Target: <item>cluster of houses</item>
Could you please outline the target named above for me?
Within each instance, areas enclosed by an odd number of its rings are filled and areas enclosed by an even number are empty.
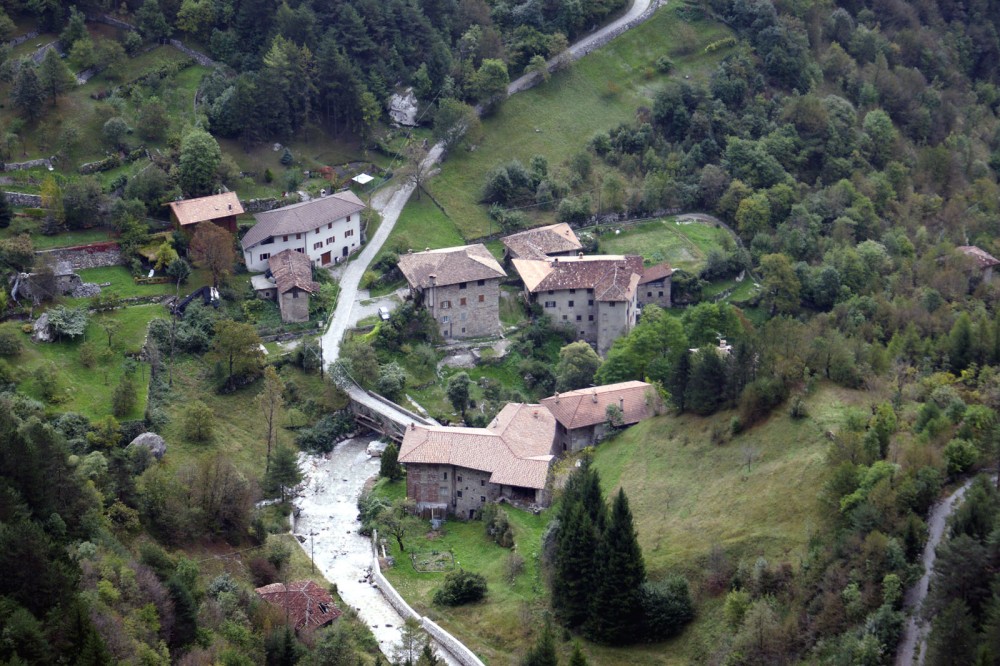
[[[527,301],[538,304],[554,323],[572,327],[579,339],[587,341],[603,356],[615,339],[628,333],[634,326],[642,306],[649,303],[670,307],[670,279],[673,271],[666,263],[646,268],[640,255],[583,255],[580,241],[568,225],[561,223],[521,232],[504,238],[504,264],[514,270],[520,278]],[[495,335],[500,331],[499,310],[500,282],[508,277],[505,269],[481,243],[401,255],[398,265],[407,281],[413,298],[432,314],[444,338],[474,338]]]
[[[655,387],[645,382],[631,381],[557,394],[542,400],[540,404],[508,403],[485,428],[413,425],[405,432],[398,459],[406,468],[407,497],[415,502],[418,512],[442,517],[449,514],[471,519],[476,517],[487,503],[504,502],[532,506],[546,506],[550,500],[550,475],[552,463],[559,455],[595,445],[613,428],[627,427],[658,414],[662,405]]]

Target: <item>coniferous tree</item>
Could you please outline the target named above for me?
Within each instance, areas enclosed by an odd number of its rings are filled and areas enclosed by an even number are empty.
[[[27,65],[20,68],[12,86],[10,95],[14,105],[27,120],[32,121],[40,114],[45,95],[41,82],[34,67]]]
[[[380,462],[380,476],[387,478],[392,481],[396,481],[402,478],[402,469],[398,461],[398,446],[394,443],[390,443],[382,454]]]
[[[582,503],[578,501],[570,505],[568,514],[564,513],[560,520],[560,525],[554,560],[554,568],[552,584],[552,606],[566,626],[573,628],[583,625],[589,615],[592,595],[597,581],[597,563],[595,559],[595,545],[598,534]]]
[[[279,495],[282,502],[286,500],[286,492],[301,481],[302,475],[298,467],[295,451],[286,446],[279,446],[275,450],[273,459],[265,477],[265,487],[269,492]]]
[[[691,368],[685,394],[685,404],[693,412],[700,415],[709,415],[719,407],[721,396],[724,392],[725,380],[725,367],[717,351],[712,348],[705,348],[698,351],[691,359]]]
[[[522,662],[522,666],[558,666],[558,659],[554,637],[550,623],[546,622],[541,635],[536,643],[528,652]]]
[[[13,210],[6,195],[0,192],[0,228],[8,228],[13,216]]]
[[[684,412],[687,404],[686,399],[686,394],[688,381],[691,365],[691,355],[690,351],[686,350],[680,354],[673,372],[669,376],[666,388],[670,394],[670,399],[672,403],[680,413]]]
[[[641,551],[634,528],[632,515],[624,492],[621,488],[615,499],[608,525],[597,553],[597,561],[600,567],[597,589],[593,593],[589,619],[586,627],[589,634],[599,641],[612,644],[625,644],[638,640],[642,624],[641,586],[645,579],[645,569]]]

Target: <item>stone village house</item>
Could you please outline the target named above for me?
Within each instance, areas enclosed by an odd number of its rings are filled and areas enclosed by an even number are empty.
[[[361,211],[367,207],[352,191],[344,190],[327,196],[256,214],[257,223],[246,233],[241,241],[245,264],[250,272],[261,272],[266,270],[268,258],[288,249],[303,253],[316,266],[326,266],[341,261],[361,247]]]
[[[320,285],[312,279],[312,264],[307,256],[302,253],[291,250],[285,250],[268,259],[268,271],[263,275],[255,275],[250,279],[258,298],[277,301],[283,322],[304,322],[309,320],[309,297],[320,289]]]
[[[573,257],[556,257],[549,259],[513,259],[512,263],[524,283],[527,300],[540,304],[553,323],[572,326],[579,338],[595,346],[598,354],[604,356],[615,339],[627,334],[636,324],[638,285],[643,272],[643,257],[632,255],[594,255]]]
[[[674,271],[667,263],[657,265],[644,268],[638,284],[638,302],[641,308],[649,304],[655,304],[662,308],[671,308],[671,277]]]
[[[470,338],[494,336],[500,332],[499,310],[500,280],[507,275],[483,244],[475,244],[400,255],[398,266],[408,283],[414,301],[426,308],[437,322],[442,336],[446,338]]]
[[[486,428],[431,426],[413,426],[406,431],[399,454],[399,461],[406,466],[407,497],[415,501],[419,513],[440,516],[453,514],[463,518],[475,518],[487,502],[507,501],[544,506],[549,503],[548,483],[556,426],[556,420],[546,408],[536,404],[511,403],[505,407]]]
[[[577,390],[555,395],[542,400],[541,404],[553,415],[557,422],[555,439],[557,451],[575,452],[596,444],[610,433],[608,408],[613,405],[621,411],[621,423],[616,427],[626,427],[656,415],[660,410],[661,402],[654,386],[637,380]]]
[[[450,513],[464,519],[476,517],[486,503],[504,501],[546,507],[551,500],[549,471],[557,453],[577,451],[596,444],[609,433],[607,407],[614,404],[621,410],[622,418],[618,427],[625,427],[658,414],[661,402],[654,387],[644,382],[633,381],[559,394],[542,400],[541,404],[508,404],[486,428],[430,426],[413,426],[405,432],[398,459],[406,468],[407,497],[415,502],[418,513],[440,517]]]
[[[244,210],[236,194],[232,192],[225,193],[169,203],[171,217],[176,228],[187,233],[193,233],[199,223],[211,222],[233,234],[237,232],[237,216],[243,214]]]

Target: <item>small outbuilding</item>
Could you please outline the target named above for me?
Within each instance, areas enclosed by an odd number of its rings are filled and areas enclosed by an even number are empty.
[[[998,260],[990,254],[976,246],[967,246],[957,246],[957,250],[972,260],[977,268],[980,270],[983,282],[991,282],[992,280],[994,267],[1000,264],[1000,260]]]
[[[312,277],[312,262],[305,254],[292,250],[285,250],[268,259],[268,272],[263,276],[255,276],[250,280],[259,297],[277,299],[283,322],[304,322],[309,320],[309,297],[317,292],[320,286]]]
[[[609,420],[609,408],[616,406],[619,420],[615,427],[629,426],[655,415],[660,409],[661,401],[655,388],[649,383],[638,381],[630,381],[567,392],[543,399],[541,403],[555,418],[557,422],[555,438],[557,449],[563,451],[577,451],[596,444],[612,430]]]
[[[279,608],[286,614],[289,624],[295,632],[310,631],[329,625],[342,614],[328,591],[313,581],[306,580],[287,583],[274,583],[254,590],[261,599]]]
[[[237,216],[245,212],[236,194],[232,192],[227,192],[220,194],[180,201],[170,202],[171,218],[177,228],[188,233],[193,233],[199,223],[211,222],[234,234],[237,230]]]

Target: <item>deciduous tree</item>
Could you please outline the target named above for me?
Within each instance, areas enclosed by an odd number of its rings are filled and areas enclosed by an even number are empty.
[[[589,344],[583,341],[576,341],[565,346],[560,350],[558,364],[556,368],[557,386],[557,391],[570,391],[590,386],[594,381],[594,377],[601,363],[601,359]]]
[[[231,274],[236,258],[231,234],[217,225],[210,223],[203,223],[198,225],[189,247],[192,259],[208,268],[213,275],[213,284],[217,287],[223,277]]]
[[[263,388],[257,400],[263,416],[266,427],[266,443],[267,449],[265,470],[270,470],[272,447],[276,444],[277,428],[284,404],[283,393],[285,386],[274,367],[270,365],[265,368]]]
[[[225,319],[216,322],[213,343],[213,351],[223,363],[227,370],[226,383],[231,386],[236,377],[258,374],[263,362],[263,353],[261,349],[261,340],[254,326],[248,323]]]
[[[202,196],[210,193],[216,181],[216,173],[222,157],[221,150],[215,139],[207,132],[199,128],[194,128],[183,139],[181,143],[179,170],[181,186],[187,196]]]

